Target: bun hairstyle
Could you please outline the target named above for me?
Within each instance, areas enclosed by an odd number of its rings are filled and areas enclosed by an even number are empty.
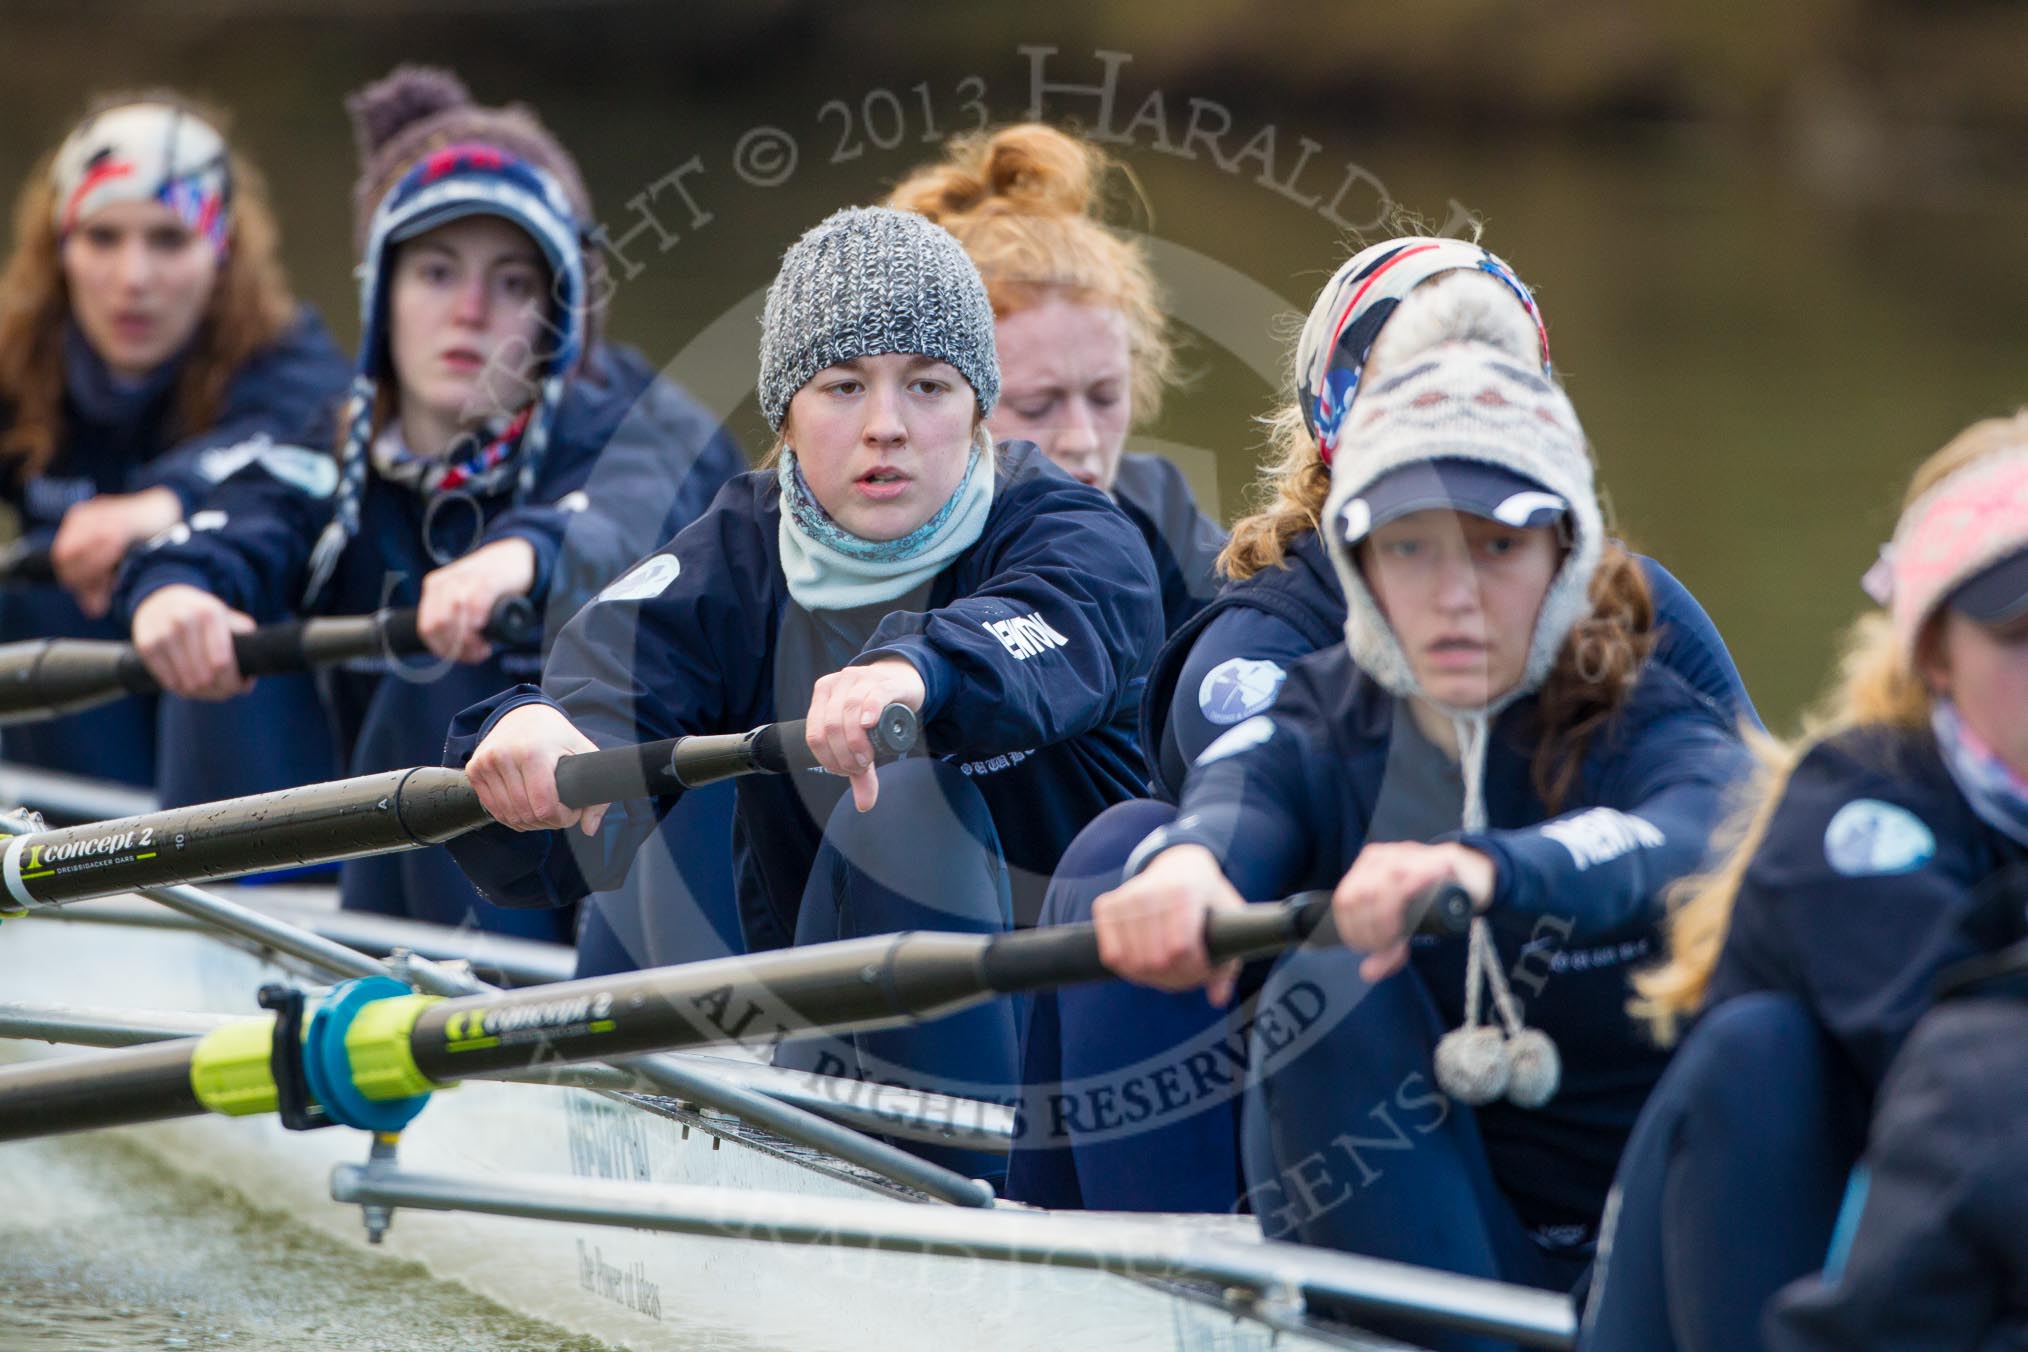
[[[1156,416],[1164,391],[1177,379],[1177,366],[1160,292],[1142,247],[1106,225],[1104,190],[1109,177],[1126,171],[1097,145],[1041,123],[1026,123],[953,138],[942,161],[913,170],[889,195],[886,205],[926,216],[956,236],[981,272],[996,317],[1005,317],[1058,298],[1116,306],[1127,322],[1134,421],[1140,425]]]
[[[62,342],[70,323],[71,300],[61,264],[53,175],[57,152],[53,149],[33,166],[16,202],[14,246],[0,272],[0,409],[6,409],[8,426],[0,438],[0,463],[23,481],[45,471],[64,445]],[[233,195],[224,255],[174,391],[171,424],[178,439],[204,431],[216,421],[231,380],[253,355],[282,337],[300,312],[279,258],[279,234],[263,178],[228,143],[227,158]],[[227,137],[231,130],[222,112],[171,90],[153,89],[96,97],[80,121],[138,102],[183,108]]]

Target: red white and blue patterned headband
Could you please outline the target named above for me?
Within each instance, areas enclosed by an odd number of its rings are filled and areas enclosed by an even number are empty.
[[[168,104],[148,102],[123,105],[86,118],[63,142],[52,164],[56,228],[63,237],[106,206],[129,201],[156,201],[170,208],[188,228],[208,241],[221,259],[227,251],[232,184],[225,142],[218,132],[190,111]]]
[[[1415,287],[1439,274],[1459,269],[1489,273],[1510,288],[1533,320],[1540,340],[1543,373],[1551,371],[1546,330],[1531,292],[1506,263],[1478,244],[1440,237],[1402,237],[1368,247],[1342,265],[1321,292],[1305,324],[1298,344],[1296,372],[1298,403],[1307,428],[1316,439],[1325,464],[1333,462],[1342,428],[1375,341],[1392,311]]]

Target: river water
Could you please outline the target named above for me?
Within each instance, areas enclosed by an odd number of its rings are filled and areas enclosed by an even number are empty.
[[[0,1146],[0,1348],[8,1352],[79,1352],[102,1349],[326,1349],[330,1352],[467,1352],[479,1348],[535,1352],[602,1352],[606,1345],[512,1313],[456,1285],[432,1279],[421,1267],[338,1242],[288,1217],[258,1210],[215,1186],[167,1171],[157,1159],[118,1139],[102,1135]]]

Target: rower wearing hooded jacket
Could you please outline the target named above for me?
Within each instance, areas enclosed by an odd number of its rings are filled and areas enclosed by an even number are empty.
[[[1176,819],[1141,843],[1125,883],[1093,906],[1102,958],[1120,975],[1178,990],[1209,982],[1215,1003],[1230,998],[1236,970],[1207,971],[1200,934],[1207,911],[1309,888],[1331,888],[1337,933],[1350,948],[1310,947],[1280,961],[1253,1006],[1251,1075],[1260,1085],[1245,1122],[1248,1199],[1269,1234],[1477,1276],[1568,1290],[1583,1276],[1618,1151],[1665,1059],[1624,1009],[1627,970],[1659,942],[1663,888],[1700,865],[1727,791],[1749,761],[1730,719],[1649,654],[1654,619],[1643,569],[1605,535],[1584,437],[1561,389],[1495,346],[1446,342],[1375,378],[1346,423],[1347,456],[1324,512],[1333,563],[1349,602],[1345,644],[1299,661],[1271,711],[1238,723],[1197,760]],[[1464,886],[1479,914],[1466,938],[1410,943],[1412,901],[1423,888],[1448,878]],[[1461,1335],[1440,1346],[1487,1347]]]
[[[493,649],[481,630],[498,600],[524,595],[559,620],[669,530],[693,518],[741,462],[710,418],[628,351],[597,341],[598,265],[581,241],[591,212],[574,162],[527,110],[478,108],[451,75],[404,68],[351,101],[365,165],[358,190],[364,334],[340,454],[266,445],[205,501],[205,520],[130,563],[120,585],[138,649],[167,689],[212,698],[241,689],[229,632],[295,614],[353,614],[412,604],[433,659],[365,662],[324,674],[327,699],[352,774],[431,763],[440,756],[444,731],[458,709],[540,669],[534,646]],[[348,862],[340,878],[346,907],[570,942],[569,914],[505,911],[482,901],[440,848]]]
[[[461,716],[449,749],[497,820],[523,830],[571,826],[581,815],[557,805],[553,767],[567,753],[806,716],[808,744],[830,774],[741,779],[738,784],[739,887],[751,944],[818,941],[915,928],[990,932],[1033,923],[1045,883],[1067,842],[1099,811],[1142,791],[1132,730],[1146,662],[1162,625],[1153,566],[1137,532],[1103,493],[1068,477],[1025,442],[994,447],[983,428],[999,391],[991,309],[977,271],[948,232],[911,213],[869,207],[836,213],[791,247],[768,297],[761,352],[760,405],[780,434],[777,467],[729,483],[704,517],[605,591],[558,638],[539,689],[523,688]],[[582,832],[481,830],[456,842],[455,853],[490,896],[506,905],[560,905],[617,877],[667,801],[622,803],[585,814]],[[1014,1078],[1014,1012],[1002,1001],[928,1024],[782,1048],[782,1058],[836,1073],[977,1093],[1003,1093]],[[928,754],[875,768],[866,729],[894,701],[919,712]]]
[[[1209,606],[1174,634],[1156,661],[1141,716],[1142,745],[1158,797],[1174,802],[1190,763],[1225,731],[1268,709],[1296,661],[1337,644],[1347,615],[1344,592],[1316,525],[1333,480],[1360,452],[1338,435],[1363,377],[1402,370],[1435,344],[1467,338],[1492,343],[1527,369],[1548,373],[1547,338],[1530,292],[1505,264],[1475,243],[1410,237],[1375,246],[1349,259],[1319,296],[1297,346],[1295,398],[1276,420],[1283,453],[1272,474],[1274,502],[1238,525],[1223,562],[1235,577]],[[1161,1129],[1124,1137],[1084,1129],[1090,1114],[1065,1116],[1063,1132],[1041,1134],[1017,1150],[1010,1178],[1016,1196],[1042,1204],[1117,1210],[1229,1210],[1241,1192],[1236,1096],[1211,1097],[1195,1112],[1165,1114]],[[1024,1048],[1024,1080],[1036,1096],[1057,1083],[1075,1083],[1086,1098],[1126,1092],[1136,1069],[1174,1059],[1179,1048],[1214,1040],[1242,1052],[1245,1038],[1229,1030],[1226,1015],[1200,1000],[1118,983],[1098,983],[1035,996]],[[1651,560],[1632,555],[1644,573],[1654,613],[1652,661],[1672,669],[1730,720],[1753,717],[1737,672],[1711,622],[1679,583]],[[1168,802],[1140,802],[1107,813],[1069,851],[1045,911],[1053,923],[1088,919],[1093,899],[1118,883],[1127,856],[1139,839],[1175,815]],[[1046,1122],[1047,1098],[1037,1098],[1030,1110]]]
[[[218,119],[171,94],[103,100],[27,180],[17,218],[24,226],[0,286],[0,454],[8,466],[0,492],[20,516],[23,550],[48,550],[56,583],[17,581],[0,588],[0,641],[56,637],[120,640],[126,631],[107,611],[120,561],[138,543],[184,520],[239,460],[230,447],[259,435],[285,442],[326,438],[345,382],[344,363],[315,314],[291,296],[276,256],[276,229],[260,179],[221,137]],[[0,740],[9,761],[156,787],[169,806],[267,790],[330,776],[333,756],[311,683],[291,677],[225,706],[134,696],[91,711],[7,728]],[[224,740],[238,744],[233,756],[215,754]]]
[[[1638,979],[1641,1006],[1667,1040],[1686,1018],[1697,1019],[1627,1151],[1608,1263],[1586,1313],[1588,1347],[1722,1349],[1766,1336],[1769,1346],[1823,1347],[1831,1329],[1870,1330],[1836,1337],[1844,1347],[1987,1346],[1955,1319],[1922,1335],[1934,1292],[1921,1296],[1922,1266],[1898,1265],[1891,1252],[1931,1226],[1940,1259],[1968,1238],[1942,1173],[1847,1202],[1860,1233],[1888,1246],[1836,1277],[1777,1290],[1819,1267],[1869,1118],[1902,1133],[1885,1145],[1897,1167],[1910,1163],[1907,1112],[1934,1113],[1932,1095],[1961,1077],[1905,1065],[1904,1047],[1933,1002],[1940,972],[2020,939],[2028,874],[2028,524],[2028,414],[1974,424],[1916,470],[1893,541],[1866,582],[1885,610],[1861,617],[1820,728],[1795,748],[1773,747],[1739,847],[1673,921],[1669,961]],[[1918,1098],[1897,1111],[1877,1101],[1893,1077]],[[1956,1162],[1964,1186],[1978,1187],[1981,1171],[1969,1156]],[[1884,1313],[1897,1289],[1913,1297],[1897,1316]],[[2011,1186],[2004,1170],[1985,1179],[1996,1191]]]

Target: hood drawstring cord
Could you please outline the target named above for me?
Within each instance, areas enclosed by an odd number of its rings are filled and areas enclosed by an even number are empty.
[[[1554,1097],[1560,1084],[1560,1057],[1554,1041],[1539,1029],[1526,1026],[1519,1003],[1512,994],[1486,918],[1476,915],[1469,926],[1464,1024],[1442,1036],[1435,1050],[1435,1071],[1439,1086],[1449,1096],[1472,1106],[1485,1105],[1503,1096],[1521,1108],[1537,1109]],[[1454,718],[1464,789],[1463,829],[1469,833],[1486,829],[1484,779],[1490,717],[1482,712]],[[1498,1023],[1481,1023],[1483,990],[1490,990]]]

